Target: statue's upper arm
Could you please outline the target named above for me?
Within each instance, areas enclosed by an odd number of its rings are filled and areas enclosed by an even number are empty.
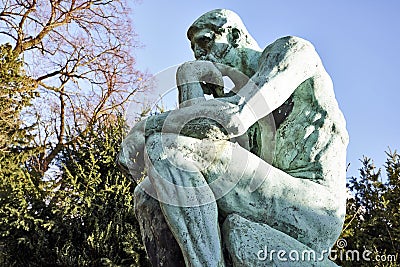
[[[306,40],[296,37],[288,36],[279,39],[267,47],[266,47],[259,60],[258,70],[251,79],[251,84],[243,88],[246,90],[241,90],[246,100],[242,113],[244,118],[252,124],[259,119],[264,117],[283,104],[300,84],[312,77],[318,72],[321,61],[312,44]]]
[[[308,41],[298,37],[289,36],[280,38],[265,48],[258,62],[259,67],[256,75],[268,77],[274,76],[281,73],[285,73],[289,70],[295,70],[304,69],[304,71],[320,63],[320,59],[313,45]],[[302,82],[309,77],[305,77],[299,84]]]

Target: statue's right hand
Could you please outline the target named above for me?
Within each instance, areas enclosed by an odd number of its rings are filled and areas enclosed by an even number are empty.
[[[215,97],[220,97],[224,95],[224,83],[221,72],[215,65],[215,64],[209,61],[197,60],[193,61],[186,62],[179,67],[176,74],[176,78],[178,87],[187,84],[196,83],[200,83],[201,86],[205,94],[211,94]]]

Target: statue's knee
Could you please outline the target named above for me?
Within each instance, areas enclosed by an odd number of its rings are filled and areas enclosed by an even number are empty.
[[[160,153],[165,152],[165,148],[171,147],[172,143],[177,140],[176,139],[178,135],[170,133],[165,133],[159,132],[161,133],[154,133],[147,137],[146,142],[146,150],[149,151],[154,151]]]
[[[153,163],[160,160],[169,158],[170,159],[176,157],[175,153],[180,149],[177,148],[180,142],[179,135],[175,134],[167,133],[156,133],[147,137],[146,144],[146,150],[148,157]]]

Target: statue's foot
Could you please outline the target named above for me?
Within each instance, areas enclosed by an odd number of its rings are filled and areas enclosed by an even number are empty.
[[[264,224],[256,223],[248,220],[238,215],[234,214],[228,216],[223,225],[222,232],[224,245],[231,257],[233,266],[272,266],[276,267],[285,266],[296,267],[319,266],[328,266],[333,267],[337,265],[328,259],[329,251],[316,251],[287,235]]]

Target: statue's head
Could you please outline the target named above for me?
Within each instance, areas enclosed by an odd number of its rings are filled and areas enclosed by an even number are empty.
[[[223,9],[217,9],[206,13],[197,19],[188,29],[187,36],[191,43],[191,47],[194,53],[196,59],[205,60],[230,65],[233,67],[237,67],[235,62],[240,62],[244,49],[250,49],[260,51],[259,47],[255,40],[251,37],[239,16],[232,11]]]

